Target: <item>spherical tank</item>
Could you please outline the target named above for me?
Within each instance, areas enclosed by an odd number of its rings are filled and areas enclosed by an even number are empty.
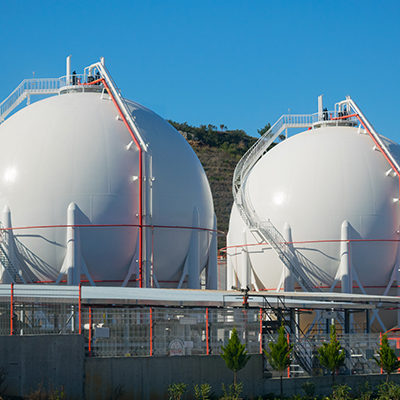
[[[123,281],[131,265],[138,259],[139,189],[139,152],[110,98],[95,92],[83,93],[66,93],[33,103],[13,115],[0,126],[0,208],[9,207],[18,257],[30,268],[37,280],[57,280],[66,254],[66,230],[68,206],[74,202],[78,211],[75,223],[86,227],[79,227],[80,252],[92,278],[98,281]],[[139,104],[129,102],[129,108],[139,132],[147,146],[147,175],[142,178],[148,183],[146,194],[148,198],[147,223],[157,226],[147,236],[151,246],[153,267],[159,282],[177,280],[188,252],[191,235],[191,229],[172,229],[171,226],[193,227],[193,213],[197,210],[199,227],[213,229],[214,215],[211,193],[205,173],[195,154],[182,136],[162,118]],[[201,266],[206,265],[210,240],[209,231],[200,234]]]
[[[345,126],[325,126],[298,134],[280,143],[265,154],[254,166],[244,184],[245,193],[260,220],[269,220],[284,235],[291,228],[291,240],[293,247],[309,260],[314,267],[310,277],[315,286],[329,289],[337,277],[341,259],[342,227],[347,225],[349,243],[346,242],[355,281],[357,277],[367,291],[382,293],[389,281],[397,256],[399,233],[399,190],[398,179],[381,152],[376,149],[371,138],[360,128]],[[283,264],[268,243],[259,243],[242,220],[238,208],[234,205],[231,214],[228,241],[228,250],[231,266],[239,281],[243,280],[241,265],[241,254],[244,248],[249,258],[251,270],[251,280],[258,289],[277,289],[282,281]],[[387,139],[383,138],[394,154],[398,156],[400,147]]]

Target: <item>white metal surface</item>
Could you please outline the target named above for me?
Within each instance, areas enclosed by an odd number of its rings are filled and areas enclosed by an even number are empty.
[[[324,241],[334,240],[338,242],[293,244],[296,248],[316,266],[314,283],[318,286],[331,286],[335,277],[340,259],[340,237],[342,222],[348,220],[351,227],[350,239],[380,239],[395,240],[400,239],[397,232],[400,220],[398,203],[393,201],[398,195],[398,181],[392,175],[386,176],[388,165],[380,152],[373,150],[373,143],[366,134],[360,134],[357,128],[345,127],[325,127],[295,135],[269,151],[252,169],[245,184],[247,193],[261,221],[271,221],[280,231],[286,223],[291,223],[293,241]],[[364,286],[384,286],[390,276],[395,261],[398,246],[398,242],[379,242],[352,244],[351,262]],[[248,249],[251,262],[257,277],[264,288],[277,288],[283,266],[271,252],[269,243]],[[231,217],[229,246],[242,244],[240,233],[246,225],[234,205]],[[247,244],[258,244],[250,233]],[[279,173],[274,172],[279,164]],[[392,142],[391,147],[398,147]]]
[[[131,139],[108,96],[97,92],[79,93],[63,91],[64,94],[34,103],[13,115],[0,125],[0,140],[3,155],[0,161],[0,207],[10,206],[13,227],[66,225],[67,221],[67,207],[74,201],[80,210],[79,224],[138,224],[138,153],[135,147],[129,146]],[[154,113],[134,102],[128,102],[127,106],[130,110],[139,134],[151,153],[145,179],[151,182],[149,193],[152,209],[151,220],[154,225],[191,227],[194,206],[198,208],[201,228],[213,229],[214,217],[211,194],[203,168],[191,148],[176,130]],[[94,280],[123,280],[130,265],[137,261],[137,227],[117,227],[113,228],[80,228],[82,255]],[[31,258],[41,260],[42,265],[31,266],[39,280],[56,280],[65,256],[66,240],[66,228],[50,228],[15,231],[16,240],[30,253]],[[188,250],[191,233],[190,229],[160,229],[150,230],[149,235],[154,267],[160,285],[174,286],[179,279]],[[210,232],[200,231],[200,270],[206,265],[211,237]]]

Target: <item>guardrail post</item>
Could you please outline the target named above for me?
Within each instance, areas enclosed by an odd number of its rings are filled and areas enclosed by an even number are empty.
[[[287,377],[290,378],[290,364],[287,368]],[[290,347],[290,340],[289,333],[287,333],[287,342]]]
[[[13,317],[14,299],[14,285],[15,284],[11,283],[10,304],[10,336],[13,336]]]
[[[208,355],[210,354],[209,343],[209,310],[207,306],[206,311],[206,354]]]
[[[81,282],[79,285],[79,292],[78,309],[78,318],[79,324],[78,322],[79,328],[79,336],[82,332],[82,326],[81,321],[82,323],[81,312]]]
[[[152,307],[149,308],[150,326],[150,348],[149,355],[152,356],[153,356],[153,324],[152,311]]]
[[[260,308],[259,311],[259,345],[259,353],[262,354],[263,354],[263,350],[262,335],[262,308]]]

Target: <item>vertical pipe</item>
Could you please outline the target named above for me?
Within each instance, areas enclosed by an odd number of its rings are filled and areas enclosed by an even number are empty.
[[[90,306],[89,309],[89,331],[88,346],[89,358],[91,355],[91,349],[92,331],[92,311]]]
[[[143,222],[144,218],[143,211],[143,158],[142,149],[125,116],[120,108],[109,87],[104,78],[101,81],[109,94],[114,105],[118,111],[125,125],[130,133],[133,140],[138,150],[139,154],[139,219],[139,287],[142,288],[143,286]],[[104,62],[104,58],[102,58],[102,65]]]
[[[210,354],[209,349],[209,310],[207,306],[206,311],[206,354],[208,355]]]
[[[10,305],[10,336],[14,335],[13,334],[13,315],[14,297],[14,285],[15,284],[11,283],[11,288]]]
[[[290,366],[288,366],[287,369],[287,377],[290,378]],[[290,342],[289,333],[287,333],[287,342],[289,346],[290,344]]]
[[[259,311],[259,320],[260,318],[259,325],[259,353],[262,354],[263,352],[262,334],[262,308],[260,308]]]
[[[78,322],[79,328],[79,336],[82,332],[81,327],[82,318],[81,317],[81,284],[79,284],[79,292],[78,309],[78,318],[79,324]]]
[[[66,59],[66,84],[67,86],[70,85],[71,67],[71,55],[69,55]]]
[[[151,306],[149,310],[150,324],[150,350],[149,355],[152,356],[153,356],[153,323],[152,312],[152,308]]]
[[[380,348],[382,345],[382,332],[380,332]],[[380,370],[380,374],[383,374],[383,369],[381,366]]]

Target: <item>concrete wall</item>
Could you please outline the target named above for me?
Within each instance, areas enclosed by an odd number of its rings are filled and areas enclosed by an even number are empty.
[[[226,368],[224,361],[218,356],[181,356],[175,357],[117,358],[102,359],[98,358],[87,359],[85,367],[86,382],[85,387],[86,399],[104,400],[113,398],[113,390],[121,387],[123,395],[119,399],[138,399],[149,400],[167,398],[166,394],[168,386],[172,383],[186,382],[192,390],[194,384],[208,383],[220,391],[222,381],[231,385],[233,377],[232,372]],[[250,393],[254,392],[259,385],[259,381],[262,377],[262,360],[259,355],[251,358],[245,369],[239,372],[238,376],[241,381],[245,382],[245,390]]]
[[[141,399],[146,400],[167,399],[167,389],[170,384],[182,382],[187,383],[192,394],[194,384],[209,383],[217,395],[221,394],[221,382],[229,385],[232,381],[232,374],[219,356],[146,357],[138,358],[84,358],[84,337],[76,335],[55,335],[53,336],[28,336],[0,337],[0,366],[7,372],[6,381],[7,389],[5,394],[12,396],[26,396],[38,389],[39,385],[48,391],[64,388],[67,399],[107,400],[114,399]],[[261,355],[253,355],[244,370],[239,372],[238,377],[244,384],[244,393],[250,398],[271,393],[279,394],[279,379],[273,379],[263,374],[262,359]],[[302,394],[302,383],[312,380],[315,384],[318,394],[328,394],[331,389],[331,377],[321,377],[284,379],[285,395]],[[337,383],[345,383],[355,388],[367,381],[373,386],[385,379],[384,375],[337,376]],[[400,384],[400,375],[393,375],[392,379]],[[189,394],[186,399],[193,398]]]
[[[84,363],[84,337],[77,335],[62,335],[46,336],[0,336],[0,366],[6,371],[5,394],[12,396],[25,396],[38,389],[41,384],[44,390],[59,390],[62,386],[69,399],[82,399],[83,389]]]
[[[194,384],[209,383],[212,387],[215,394],[221,395],[221,383],[232,384],[232,373],[227,369],[223,360],[218,356],[183,356],[181,357],[113,358],[104,359],[98,358],[87,359],[85,366],[85,392],[87,400],[126,399],[141,399],[145,400],[168,399],[167,390],[169,384],[183,382],[187,384],[192,395]],[[244,370],[239,372],[238,377],[244,384],[244,392],[248,398],[255,398],[271,393],[279,394],[279,378],[271,379],[270,375],[264,377],[262,369],[262,357],[258,355],[253,355]],[[316,394],[331,394],[331,376],[303,378],[284,378],[284,395],[303,394],[302,386],[305,381],[313,381],[316,387]],[[344,383],[356,389],[367,381],[372,385],[376,385],[387,378],[383,375],[336,376],[336,384]],[[400,384],[400,375],[393,375],[393,380]],[[188,394],[185,398],[190,400],[193,396]]]

